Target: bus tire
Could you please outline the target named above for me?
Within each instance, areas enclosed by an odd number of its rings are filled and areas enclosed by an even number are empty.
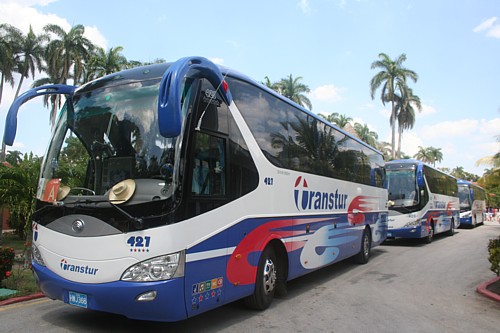
[[[431,222],[429,226],[429,231],[428,235],[424,238],[424,242],[427,244],[431,243],[434,237],[434,222]]]
[[[371,238],[370,231],[369,227],[366,227],[363,232],[363,234],[361,238],[361,247],[359,253],[355,255],[354,259],[356,263],[361,264],[365,264],[369,261],[371,253]]]
[[[449,236],[453,236],[455,232],[454,231],[454,223],[455,223],[453,218],[452,217],[451,223],[450,230],[447,231],[446,235]]]
[[[277,275],[277,261],[275,252],[272,246],[268,245],[264,250],[261,255],[258,266],[255,286],[254,293],[246,298],[244,300],[247,307],[257,310],[264,310],[269,307],[273,300],[276,289]]]

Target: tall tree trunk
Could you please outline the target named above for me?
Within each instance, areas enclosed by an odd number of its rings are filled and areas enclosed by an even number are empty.
[[[0,105],[1,103],[3,94],[4,80],[5,82],[4,78],[4,74],[2,73],[0,80]]]
[[[394,101],[391,101],[391,125],[392,132],[391,139],[391,149],[392,149],[391,153],[392,159],[395,159],[396,155],[395,144],[395,139],[396,119]]]
[[[403,130],[402,127],[398,125],[398,142],[397,157],[398,159],[401,158],[401,150],[402,134]]]

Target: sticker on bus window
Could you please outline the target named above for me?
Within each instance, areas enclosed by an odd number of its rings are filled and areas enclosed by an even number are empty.
[[[50,202],[56,202],[60,185],[60,179],[50,179],[52,180],[47,181],[43,189],[41,200],[41,201]]]

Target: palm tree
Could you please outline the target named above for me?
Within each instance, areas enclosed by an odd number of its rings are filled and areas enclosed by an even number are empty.
[[[424,162],[431,164],[435,167],[436,162],[441,162],[443,158],[443,155],[441,151],[441,148],[429,147],[425,147],[418,146],[419,150],[414,156],[414,158],[418,159]]]
[[[299,82],[303,78],[299,76],[294,79],[291,73],[288,77],[281,79],[281,81],[277,83],[279,88],[279,92],[284,96],[288,98],[298,104],[306,107],[310,110],[312,110],[312,105],[308,97],[304,94],[311,92],[308,86],[304,84]]]
[[[391,147],[390,143],[382,141],[378,141],[376,145],[376,149],[383,153],[384,157],[384,158],[386,161],[390,160],[391,156]]]
[[[378,137],[377,133],[370,130],[366,124],[364,124],[354,123],[354,128],[359,139],[363,141],[369,145],[373,147],[375,147],[377,142]]]
[[[84,64],[87,61],[94,46],[87,38],[83,36],[85,29],[83,25],[76,25],[71,28],[69,32],[65,32],[60,26],[53,24],[49,24],[44,27],[45,32],[54,34],[57,38],[51,40],[47,47],[46,57],[47,67],[50,76],[57,77],[57,83],[66,84],[68,80],[72,78],[75,84],[79,83],[84,71]],[[53,111],[50,116],[52,125],[55,120],[55,114]],[[73,67],[73,73],[69,72]]]
[[[103,48],[99,48],[101,47],[96,48],[94,53],[91,57],[88,63],[85,78],[86,82],[90,81],[96,78],[116,72],[117,72],[127,67],[127,59],[119,52],[123,51],[123,47],[118,46],[116,47],[111,47],[107,53]]]
[[[14,151],[8,151],[6,158],[6,161],[12,165],[12,166],[17,165],[21,163],[23,159],[22,157],[23,155],[21,151],[17,150],[12,150]]]
[[[415,121],[415,108],[420,112],[422,108],[421,102],[419,97],[413,94],[413,90],[407,87],[401,87],[401,96],[396,95],[396,104],[395,106],[397,115],[398,125],[398,140],[397,157],[401,159],[401,148],[402,134],[404,130],[413,128]]]
[[[76,25],[71,28],[69,32],[65,32],[60,26],[53,24],[49,24],[44,27],[45,32],[55,34],[59,39],[52,39],[48,45],[47,62],[48,68],[60,68],[61,70],[57,70],[53,72],[60,72],[61,76],[58,83],[66,84],[68,79],[73,78],[75,83],[79,82],[81,76],[83,72],[83,62],[89,59],[90,51],[95,47],[87,38],[83,36],[85,29],[83,25]],[[73,73],[69,73],[73,65]]]
[[[431,163],[431,157],[427,148],[420,146],[418,147],[418,151],[413,157],[423,162],[427,163]]]
[[[16,61],[22,38],[22,34],[20,30],[8,24],[0,24],[0,70],[1,74],[0,79],[0,105],[2,99],[4,83],[9,83],[13,88],[15,83],[13,75],[17,65]]]
[[[43,65],[44,47],[44,42],[48,40],[48,36],[44,34],[39,35],[35,35],[30,24],[30,29],[26,37],[22,38],[19,51],[19,68],[18,70],[21,75],[17,90],[15,96],[16,98],[19,94],[24,78],[28,78],[31,72],[31,77],[34,78],[36,68],[40,73]]]
[[[435,166],[436,162],[441,162],[443,158],[443,155],[441,151],[441,148],[429,147],[428,148],[429,155],[431,158],[431,162],[433,166]]]
[[[275,91],[280,94],[281,94],[280,86],[278,82],[274,82],[273,84],[268,76],[265,76],[264,81],[261,83],[263,84],[269,88]]]
[[[338,127],[343,128],[349,123],[354,120],[353,119],[353,118],[346,115],[339,115],[335,121]]]
[[[402,66],[402,64],[406,59],[406,55],[402,54],[396,59],[392,60],[384,53],[380,53],[379,56],[380,60],[374,61],[371,65],[371,69],[375,69],[380,68],[381,70],[372,78],[370,82],[371,98],[374,99],[375,92],[381,85],[381,100],[384,106],[386,102],[391,102],[391,115],[390,122],[392,130],[391,144],[392,150],[392,156],[394,159],[396,155],[395,144],[395,129],[396,119],[395,96],[397,89],[406,86],[406,82],[407,78],[412,79],[415,83],[418,79],[418,75],[413,71]]]
[[[334,124],[338,118],[339,116],[340,115],[336,112],[333,112],[333,113],[326,115],[319,113],[318,116],[322,117],[324,119],[329,122]]]

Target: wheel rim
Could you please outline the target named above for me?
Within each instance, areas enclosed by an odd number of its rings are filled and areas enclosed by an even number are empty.
[[[369,256],[370,246],[370,242],[369,237],[365,235],[363,242],[363,249],[365,257],[367,257]]]
[[[267,295],[271,293],[272,293],[275,288],[276,282],[276,268],[274,263],[269,257],[266,261],[263,272],[263,281],[264,293]]]

